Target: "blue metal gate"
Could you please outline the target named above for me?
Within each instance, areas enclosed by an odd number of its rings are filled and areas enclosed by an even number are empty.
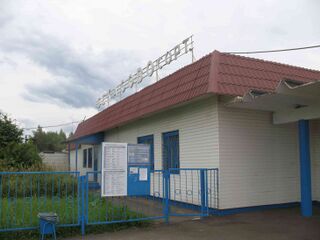
[[[85,225],[96,225],[151,220],[163,220],[168,222],[170,217],[191,216],[208,216],[208,208],[218,208],[218,169],[187,169],[174,168],[166,170],[153,170],[150,176],[150,190],[147,195],[110,197],[101,197],[101,171],[89,172],[84,176],[79,176],[79,172],[0,172],[0,232],[37,229],[38,225],[37,213],[50,211],[58,213],[60,221],[58,227],[81,226],[82,234],[85,234]]]

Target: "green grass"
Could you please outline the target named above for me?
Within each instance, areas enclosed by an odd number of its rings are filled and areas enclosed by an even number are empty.
[[[34,196],[32,197],[19,198],[7,197],[0,199],[0,229],[7,228],[34,227],[38,227],[38,219],[37,214],[40,212],[56,212],[59,217],[59,224],[78,224],[78,199],[76,195],[66,197],[53,197],[47,198]],[[89,222],[106,221],[112,221],[134,219],[146,217],[141,213],[135,212],[129,209],[126,203],[116,198],[101,198],[99,192],[90,192],[88,199],[88,214]],[[108,231],[113,231],[134,226],[144,226],[148,224],[147,222],[126,222],[128,223],[105,225],[86,226],[86,233],[96,233]],[[39,235],[38,229],[35,231],[24,231],[4,233],[0,233],[0,239],[4,240],[9,239],[38,239]],[[80,226],[75,227],[58,227],[58,236],[68,236],[80,234]]]

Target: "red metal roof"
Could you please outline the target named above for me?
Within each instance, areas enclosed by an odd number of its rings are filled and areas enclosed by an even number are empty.
[[[195,62],[182,68],[174,73],[134,94],[117,103],[79,124],[71,140],[99,132],[116,127],[145,116],[207,94],[232,95],[243,95],[253,89],[268,91],[274,91],[278,83],[285,78],[307,82],[320,80],[320,71],[313,70],[257,59],[234,55],[222,53],[215,51]]]

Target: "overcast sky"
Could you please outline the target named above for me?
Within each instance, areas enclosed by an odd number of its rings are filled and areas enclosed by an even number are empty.
[[[45,126],[80,120],[90,117],[97,112],[95,101],[103,92],[125,79],[139,67],[144,67],[149,60],[154,60],[188,36],[194,34],[195,55],[197,59],[216,49],[222,51],[241,51],[278,49],[320,44],[320,0],[309,0],[227,1],[201,1],[163,0],[149,1],[63,0],[27,0],[0,0],[0,110],[7,113],[23,127]],[[320,48],[311,50],[282,53],[253,55],[256,57],[320,70]],[[163,71],[162,76],[192,61],[190,56],[186,56]],[[67,132],[76,128],[76,124],[64,128]]]

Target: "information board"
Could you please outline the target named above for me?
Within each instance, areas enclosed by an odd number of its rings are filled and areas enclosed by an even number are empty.
[[[102,188],[101,195],[105,197],[112,196],[127,196],[127,173],[128,169],[127,158],[127,143],[111,143],[102,143]]]
[[[128,144],[128,163],[131,164],[149,164],[149,158],[150,150],[150,146],[145,144]]]

